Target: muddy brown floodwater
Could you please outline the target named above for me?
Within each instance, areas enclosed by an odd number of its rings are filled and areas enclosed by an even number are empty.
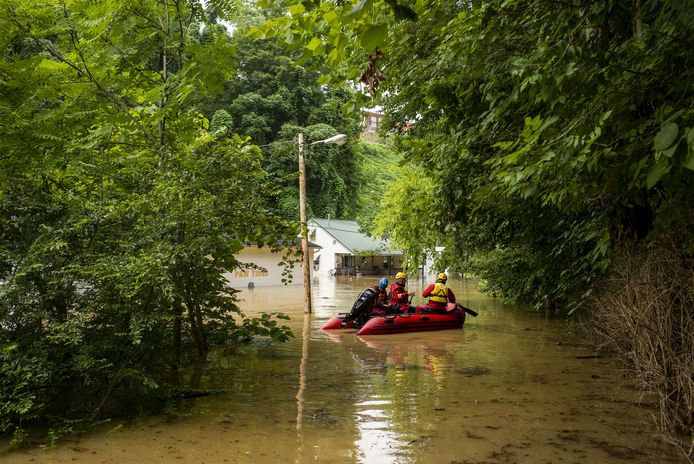
[[[638,393],[623,387],[611,359],[599,358],[582,339],[569,335],[561,321],[550,320],[478,292],[474,281],[448,281],[463,304],[478,311],[480,317],[468,319],[463,330],[363,337],[350,333],[325,334],[318,329],[332,314],[348,310],[359,291],[376,279],[340,277],[315,280],[313,316],[304,319],[302,286],[257,288],[241,293],[245,312],[284,311],[297,338],[280,345],[259,342],[231,355],[216,353],[203,379],[203,388],[223,390],[221,394],[183,401],[175,418],[151,417],[123,424],[113,423],[88,435],[60,442],[56,448],[24,450],[0,457],[2,463],[255,463],[667,463],[684,462],[657,439],[648,421],[653,409],[640,404]],[[422,289],[422,282],[410,282],[411,289]]]

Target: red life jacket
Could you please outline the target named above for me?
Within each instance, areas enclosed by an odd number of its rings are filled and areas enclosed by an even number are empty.
[[[407,293],[403,285],[397,284],[399,283],[395,283],[391,286],[390,293],[390,301],[391,305],[396,305],[401,311],[408,309],[408,304],[407,297],[401,299],[401,295],[405,294],[406,296]]]

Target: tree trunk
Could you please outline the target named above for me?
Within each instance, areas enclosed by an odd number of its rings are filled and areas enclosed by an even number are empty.
[[[199,306],[190,304],[189,303],[188,308],[189,319],[191,324],[191,329],[196,346],[197,354],[194,370],[190,380],[190,386],[193,388],[198,388],[202,374],[203,367],[206,360],[209,349],[203,324],[202,315]]]
[[[642,8],[641,0],[634,0],[634,36],[640,39],[643,35],[643,22],[641,12],[641,6]]]
[[[547,298],[545,301],[545,317],[548,318],[554,318],[556,314],[556,303],[555,299],[551,298]]]
[[[174,310],[173,335],[173,344],[174,358],[172,367],[173,375],[173,384],[180,387],[181,346],[182,334],[182,304],[177,298],[174,302],[173,312]]]

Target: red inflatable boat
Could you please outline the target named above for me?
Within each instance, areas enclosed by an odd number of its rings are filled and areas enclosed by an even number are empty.
[[[443,314],[417,313],[396,314],[372,317],[361,327],[356,326],[354,322],[346,322],[346,314],[340,314],[332,317],[320,328],[324,330],[347,329],[359,329],[357,335],[376,335],[452,329],[461,329],[465,321],[465,311],[461,306],[449,303],[447,307],[447,312]]]

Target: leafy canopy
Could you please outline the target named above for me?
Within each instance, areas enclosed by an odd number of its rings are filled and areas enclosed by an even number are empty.
[[[208,120],[193,105],[210,93],[221,91],[232,70],[225,65],[233,51],[225,32],[208,24],[200,2],[120,1],[74,1],[62,2],[4,2],[0,8],[0,310],[0,432],[20,426],[24,421],[50,416],[95,418],[120,411],[121,405],[145,404],[147,398],[161,397],[167,385],[176,385],[182,368],[195,361],[200,366],[211,347],[245,342],[257,334],[284,341],[292,334],[271,315],[244,320],[222,275],[242,265],[233,257],[247,242],[276,249],[279,239],[296,237],[298,228],[282,220],[267,201],[267,178],[260,149],[234,133],[210,130]],[[193,371],[191,384],[199,383],[200,370]],[[218,117],[214,124],[231,123]]]
[[[260,35],[284,35],[289,42],[301,44],[304,56],[325,57],[336,79],[358,79],[379,96],[412,170],[434,182],[429,195],[420,195],[418,208],[393,204],[395,213],[384,215],[377,229],[395,235],[411,256],[421,256],[435,244],[447,246],[440,265],[483,274],[504,296],[575,309],[612,262],[613,252],[675,224],[674,217],[691,218],[692,172],[694,165],[694,114],[689,71],[693,50],[687,45],[694,29],[694,13],[685,3],[647,0],[626,4],[610,1],[557,3],[542,0],[499,2],[364,1],[334,4],[286,2],[290,13],[256,29]],[[431,239],[413,231],[417,223],[431,229]],[[393,185],[393,194],[407,188]]]

